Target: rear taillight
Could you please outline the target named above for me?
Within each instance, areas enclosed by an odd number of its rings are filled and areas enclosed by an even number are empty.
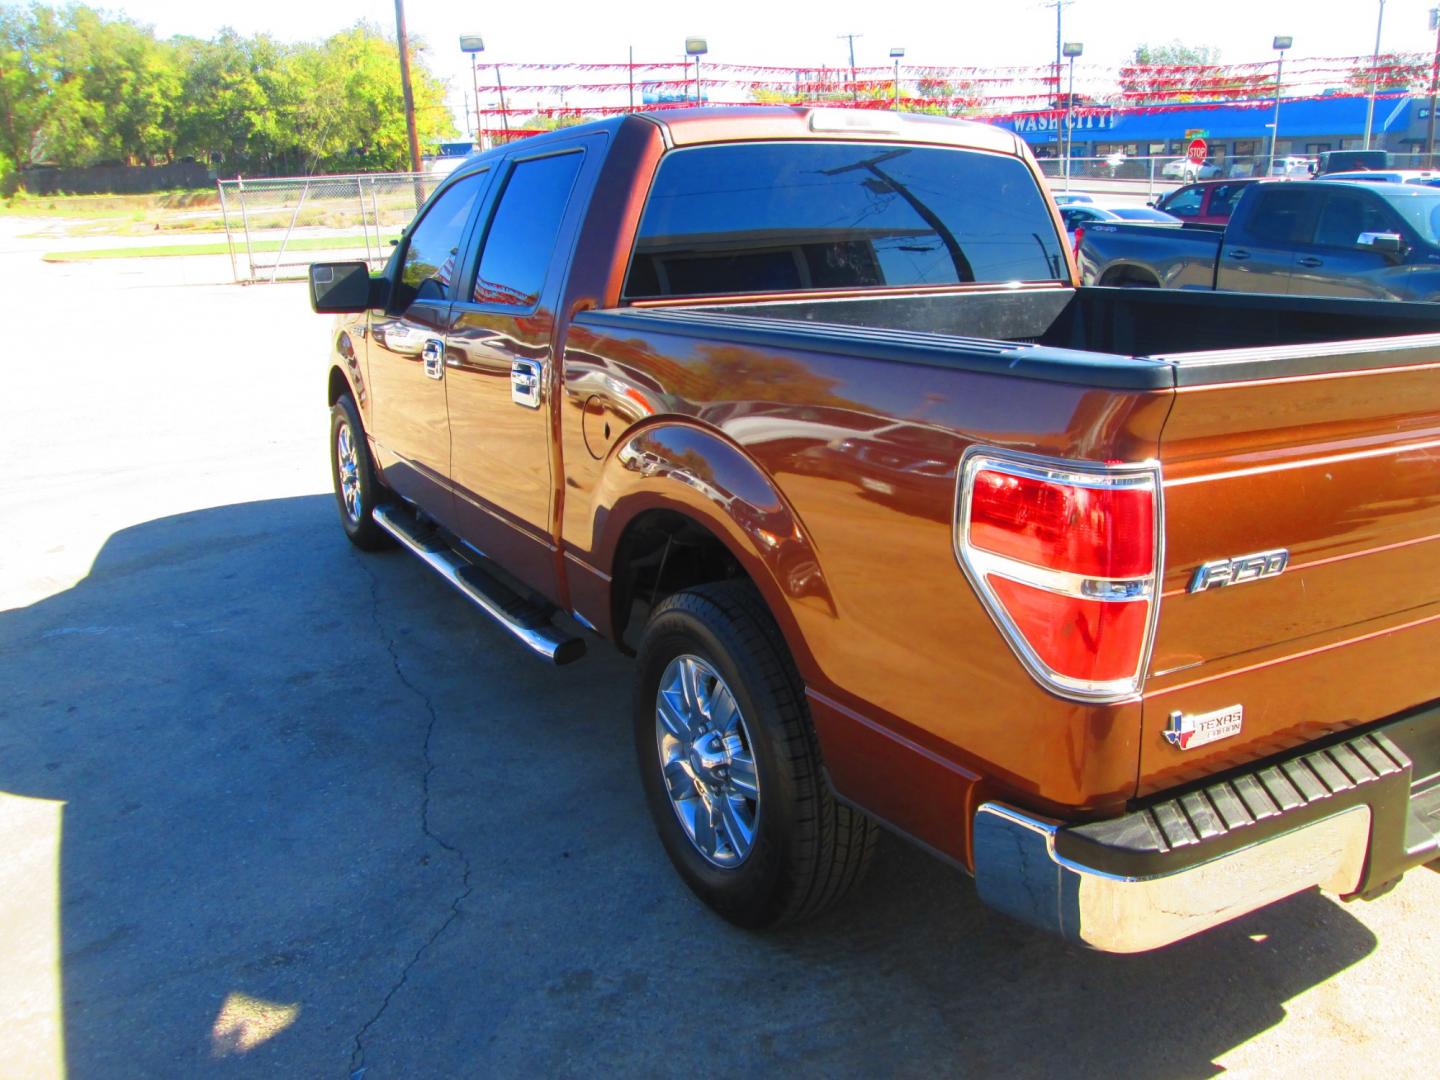
[[[1078,261],[1079,251],[1085,235],[1085,230],[1084,226],[1077,226],[1073,231],[1072,253]]]
[[[1087,701],[1114,701],[1137,694],[1143,679],[1157,612],[1161,525],[1160,487],[1157,467],[1150,465],[1113,466],[1054,461],[974,447],[963,456],[956,522],[957,557],[996,623],[1031,674],[1055,694]]]

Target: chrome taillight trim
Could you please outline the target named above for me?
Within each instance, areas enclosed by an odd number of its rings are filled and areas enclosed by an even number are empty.
[[[1066,699],[1096,703],[1110,703],[1138,697],[1149,665],[1158,619],[1164,558],[1163,490],[1158,460],[1129,463],[1076,462],[975,444],[962,455],[958,471],[952,536],[954,555],[993,622],[1030,675],[1048,691]],[[1093,578],[1036,565],[972,547],[969,539],[970,509],[975,477],[982,469],[1066,485],[1110,489],[1141,488],[1151,491],[1154,502],[1154,562],[1151,574],[1142,577],[1114,579]],[[1135,672],[1122,680],[1082,680],[1061,674],[1048,666],[1030,645],[995,594],[987,578],[993,574],[1056,593],[1100,601],[1148,604],[1146,627]]]

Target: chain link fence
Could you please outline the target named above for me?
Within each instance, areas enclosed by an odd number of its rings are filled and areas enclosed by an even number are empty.
[[[236,283],[272,282],[306,277],[308,264],[318,261],[364,260],[376,269],[389,257],[391,246],[432,190],[447,175],[442,172],[220,180],[217,185],[229,253]]]

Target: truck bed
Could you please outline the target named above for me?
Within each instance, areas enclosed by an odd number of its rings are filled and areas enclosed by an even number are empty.
[[[865,632],[836,642],[833,665],[820,656],[813,672],[826,692],[867,701],[904,716],[908,665],[955,663],[950,642],[991,634],[958,573],[935,576],[936,563],[948,563],[957,463],[968,446],[982,444],[1063,458],[1161,461],[1166,569],[1148,680],[1139,702],[1096,710],[1067,738],[1096,740],[1073,775],[1070,807],[1101,806],[1118,791],[1120,765],[1128,756],[1128,797],[1161,791],[1371,722],[1440,693],[1440,672],[1418,659],[1440,644],[1440,471],[1438,467],[1440,308],[1428,304],[1082,287],[981,290],[884,297],[641,307],[581,313],[573,325],[588,354],[611,357],[610,377],[639,377],[640,393],[670,392],[664,408],[721,430],[766,468],[816,541],[837,608]],[[961,667],[982,705],[993,710],[993,738],[935,717],[926,727],[977,754],[980,773],[1020,772],[1024,742],[1068,714],[1014,692],[1022,671]],[[1194,595],[1187,590],[1195,569],[1207,561],[1284,548],[1291,567],[1276,578]],[[1248,707],[1243,732],[1187,754],[1162,736],[1171,713],[1202,714],[1238,704]],[[876,552],[904,551],[925,574],[876,573]],[[1094,720],[1113,735],[1137,722],[1136,741],[1104,746]],[[686,374],[719,362],[729,375],[720,383]],[[873,478],[838,469],[841,461],[873,466]],[[837,779],[861,796],[867,780],[858,774]],[[566,358],[571,378],[592,362]],[[842,487],[817,487],[819,476],[841,480]],[[655,368],[649,356],[678,358]]]

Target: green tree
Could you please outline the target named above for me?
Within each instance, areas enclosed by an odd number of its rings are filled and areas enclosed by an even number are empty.
[[[17,168],[42,158],[42,133],[59,106],[74,96],[65,84],[66,74],[60,55],[64,29],[50,9],[33,5],[28,8],[13,6],[0,7],[0,153]]]
[[[1274,95],[1274,82],[1271,73],[1235,70],[1220,65],[1220,50],[1212,46],[1193,46],[1174,41],[1166,44],[1136,46],[1130,61],[1119,72],[1120,103],[1137,105],[1165,102],[1217,101]]]
[[[69,163],[85,164],[100,160],[144,163],[172,157],[175,145],[175,115],[181,89],[181,73],[173,44],[155,40],[152,29],[81,6],[66,9],[59,53],[68,93],[52,114],[45,133],[46,154]]]
[[[1432,58],[1420,53],[1382,54],[1375,58],[1373,70],[1371,57],[1356,63],[1346,75],[1345,86],[1350,93],[1369,93],[1373,71],[1376,91],[1380,93],[1402,91],[1424,92],[1429,89],[1432,67]]]
[[[1132,53],[1131,66],[1209,66],[1218,65],[1220,58],[1220,49],[1212,46],[1189,46],[1176,40],[1171,42],[1157,45],[1145,44],[1138,45]]]
[[[290,84],[303,92],[294,105],[293,139],[309,171],[317,164],[323,169],[403,169],[408,167],[408,138],[398,73],[399,63],[397,44],[373,25],[361,23],[314,46],[298,49],[288,73]],[[452,116],[444,103],[445,86],[431,74],[423,59],[423,45],[412,41],[411,74],[418,137],[423,150],[431,150],[455,132]]]

